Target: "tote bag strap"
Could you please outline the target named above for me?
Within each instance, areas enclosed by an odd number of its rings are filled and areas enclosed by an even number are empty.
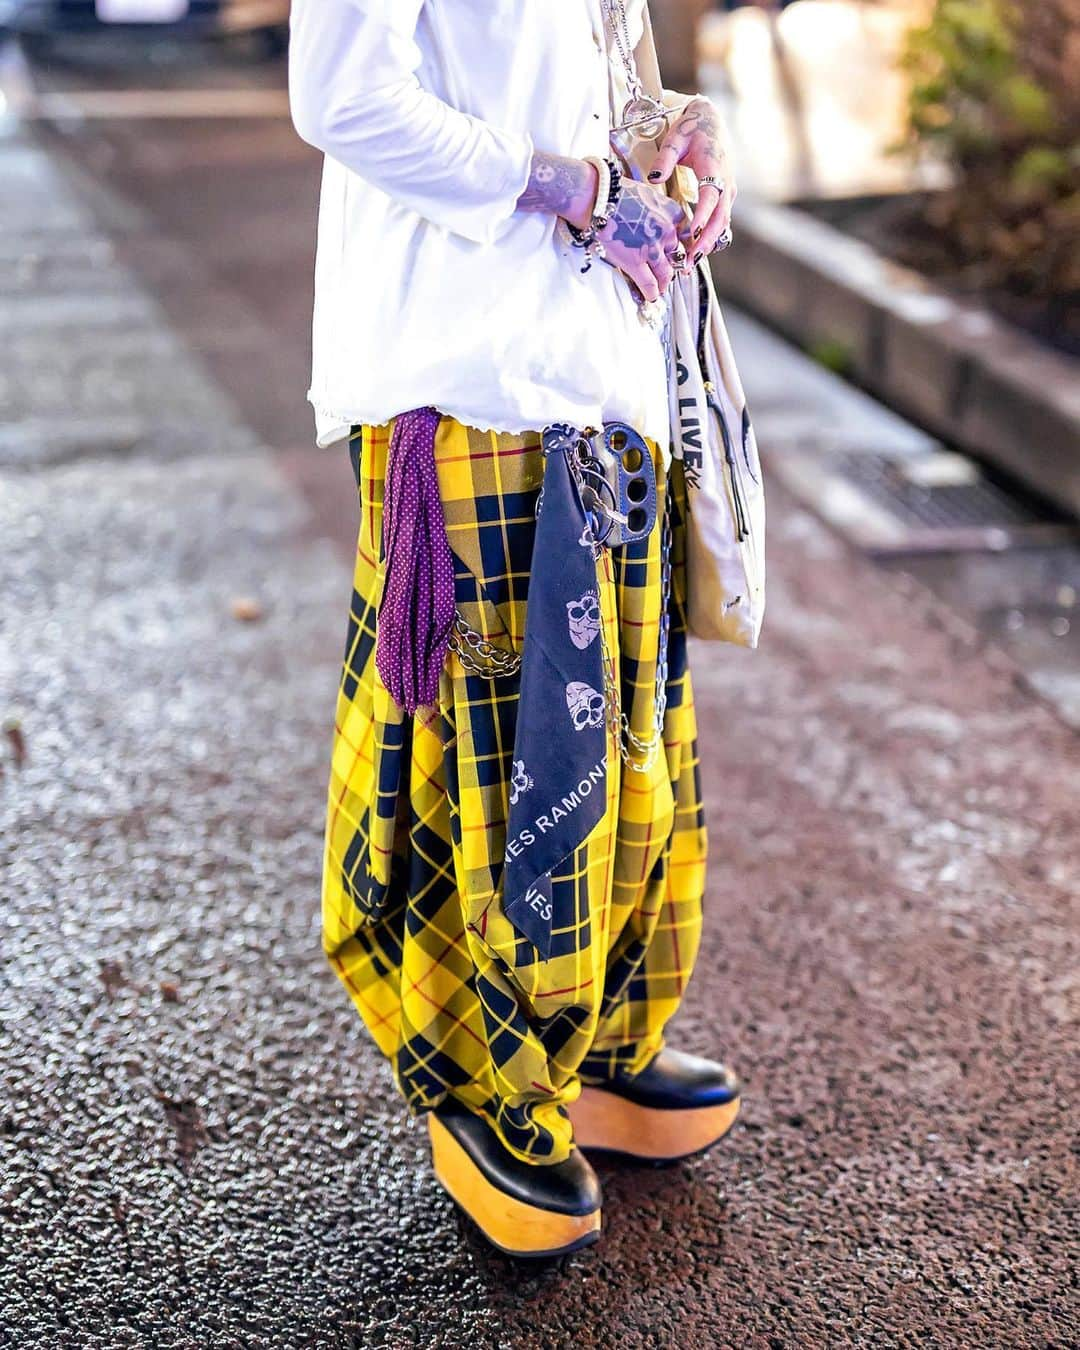
[[[636,71],[645,93],[660,102],[664,103],[664,90],[648,2],[647,0],[642,11],[643,30],[634,54]],[[666,187],[667,193],[691,214],[697,195],[696,180],[690,170],[681,165],[676,168]],[[653,147],[653,151],[659,148],[661,136]]]
[[[643,31],[635,52],[635,59],[638,76],[646,93],[651,97],[663,102],[663,86],[651,20],[649,6],[646,0],[643,10]]]

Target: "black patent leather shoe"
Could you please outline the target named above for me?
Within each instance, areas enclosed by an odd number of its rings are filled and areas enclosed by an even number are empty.
[[[523,1162],[508,1151],[485,1119],[456,1104],[445,1104],[427,1115],[435,1176],[450,1196],[477,1225],[491,1243],[512,1257],[556,1257],[592,1244],[600,1237],[602,1195],[598,1180],[586,1158],[575,1148],[564,1162],[549,1164]]]
[[[666,1162],[704,1151],[719,1141],[732,1126],[740,1108],[740,1084],[732,1071],[719,1063],[664,1047],[638,1075],[619,1077],[602,1084],[584,1086],[578,1100],[569,1107],[576,1143],[583,1148],[615,1152],[654,1162]]]

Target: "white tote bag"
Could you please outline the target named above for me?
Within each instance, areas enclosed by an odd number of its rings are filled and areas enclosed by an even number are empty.
[[[754,649],[758,644],[765,607],[765,499],[759,453],[736,364],[706,259],[688,276],[677,276],[669,290],[671,307],[670,394],[672,453],[683,461],[688,498],[687,547],[687,598],[689,630],[699,638],[728,641]],[[646,6],[644,33],[636,52],[638,75],[648,95],[663,100],[662,84]],[[660,141],[642,141],[628,158],[635,176],[643,177]],[[669,185],[670,195],[691,210],[682,183],[693,175],[679,167]]]
[[[756,440],[725,325],[713,289],[705,261],[688,277],[678,277],[671,287],[672,325],[671,427],[673,455],[682,459],[687,491],[687,596],[689,628],[694,635],[756,648],[762,626],[765,601],[765,507],[763,481]]]

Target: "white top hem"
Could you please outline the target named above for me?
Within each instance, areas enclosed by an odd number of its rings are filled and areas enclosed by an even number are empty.
[[[316,447],[328,448],[349,437],[355,425],[383,426],[392,421],[399,413],[387,414],[381,409],[374,413],[358,409],[355,415],[331,410],[319,401],[309,389],[306,399],[312,407],[316,418]],[[457,406],[436,403],[431,404],[441,416],[450,417],[461,424],[486,433],[517,435],[542,432],[543,428],[527,424],[495,425],[480,415]],[[671,453],[670,442],[667,437],[650,436],[659,446],[665,469],[670,463]],[[590,418],[581,418],[575,425],[600,427],[605,420],[597,409],[597,414]]]

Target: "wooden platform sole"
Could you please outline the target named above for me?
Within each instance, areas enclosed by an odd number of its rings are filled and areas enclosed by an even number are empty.
[[[739,1112],[739,1098],[721,1105],[681,1110],[650,1108],[630,1102],[614,1093],[584,1086],[580,1098],[569,1107],[576,1145],[584,1149],[605,1150],[655,1162],[673,1161],[705,1150],[720,1140],[731,1128]]]
[[[555,1257],[587,1246],[599,1239],[601,1224],[600,1209],[585,1215],[566,1215],[530,1205],[506,1194],[490,1183],[451,1133],[434,1113],[427,1116],[435,1175],[448,1194],[477,1225],[491,1243],[509,1255],[530,1258]]]

